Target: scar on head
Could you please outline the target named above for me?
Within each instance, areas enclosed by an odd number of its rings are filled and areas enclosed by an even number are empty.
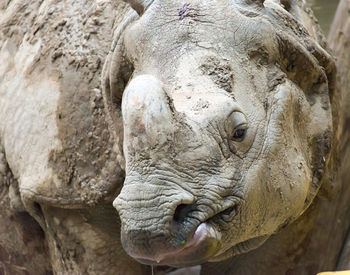
[[[185,3],[182,7],[182,8],[179,9],[178,15],[180,20],[182,20],[186,17],[190,15],[190,11],[194,10],[195,9],[191,8],[189,3]]]

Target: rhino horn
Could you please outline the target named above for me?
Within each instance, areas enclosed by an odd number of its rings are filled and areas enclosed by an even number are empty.
[[[127,3],[140,15],[142,15],[147,8],[153,1],[154,0],[125,0],[123,1]]]

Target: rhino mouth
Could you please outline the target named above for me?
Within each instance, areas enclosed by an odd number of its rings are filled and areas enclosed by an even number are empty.
[[[178,250],[171,252],[159,254],[158,256],[150,258],[146,257],[135,257],[136,260],[143,264],[152,265],[165,265],[177,267],[181,267],[185,266],[196,265],[202,263],[212,256],[213,256],[220,246],[220,242],[221,238],[220,234],[213,226],[206,222],[200,224],[197,228],[195,232],[187,243],[184,247]]]
[[[188,240],[184,242],[184,246],[181,248],[174,251],[165,252],[153,257],[137,256],[133,256],[136,260],[143,264],[152,265],[166,265],[176,267],[190,266],[200,264],[215,256],[220,249],[222,236],[216,225],[217,221],[222,220],[226,221],[234,219],[238,213],[238,205],[235,204],[200,223],[192,234],[190,234]]]

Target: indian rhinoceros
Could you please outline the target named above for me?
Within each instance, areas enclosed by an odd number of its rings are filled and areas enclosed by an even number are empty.
[[[251,0],[175,1],[171,0],[87,1],[36,1],[14,0],[1,3],[0,66],[0,172],[1,194],[8,194],[11,211],[23,214],[27,211],[40,225],[46,237],[29,237],[23,228],[13,235],[22,246],[14,246],[9,237],[0,243],[0,261],[8,263],[1,268],[9,273],[19,270],[45,274],[47,266],[41,256],[49,252],[53,271],[57,274],[151,274],[151,264],[157,274],[183,267],[201,264],[201,274],[307,274],[334,267],[348,228],[348,222],[341,225],[329,256],[315,256],[325,238],[320,236],[331,232],[332,217],[345,217],[345,209],[333,215],[335,203],[321,203],[332,192],[339,141],[339,93],[335,86],[335,63],[311,12],[304,1],[282,0]],[[30,247],[45,241],[48,247],[35,246],[39,256],[32,259],[22,247]],[[13,222],[12,214],[1,209],[0,221]],[[11,255],[22,254],[24,258],[16,262]],[[350,201],[347,188],[343,202]]]
[[[317,35],[308,23],[306,14],[298,1],[229,1],[195,1],[181,2],[164,0],[146,2],[136,9],[142,16],[126,27],[116,38],[105,91],[105,100],[109,106],[111,117],[117,116],[120,99],[124,130],[125,180],[121,192],[113,204],[117,209],[121,218],[123,247],[130,256],[144,264],[180,266],[200,264],[206,261],[220,261],[259,247],[272,235],[302,215],[313,200],[320,187],[332,140],[332,118],[330,102],[334,72],[334,61],[318,41]],[[163,51],[161,45],[168,45]],[[127,79],[122,84],[120,78]]]

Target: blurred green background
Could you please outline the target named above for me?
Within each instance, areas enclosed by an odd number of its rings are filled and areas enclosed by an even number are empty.
[[[339,0],[307,0],[311,6],[315,14],[315,15],[318,19],[322,29],[325,34],[327,35],[329,31],[330,27],[331,24],[334,17],[337,6],[339,2]]]

